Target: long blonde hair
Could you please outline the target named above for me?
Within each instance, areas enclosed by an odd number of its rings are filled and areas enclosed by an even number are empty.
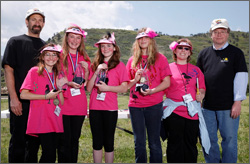
[[[68,65],[67,56],[69,53],[69,46],[67,41],[68,35],[70,33],[65,33],[62,44],[62,55],[63,53],[62,57],[64,69],[65,67],[68,72]],[[80,55],[84,57],[85,61],[91,61],[86,51],[84,42],[84,38],[82,36],[81,41],[81,42],[78,48],[77,49],[77,50],[79,54]],[[71,26],[67,28],[67,30],[70,29],[75,28],[79,29],[79,27],[77,26]]]
[[[158,57],[158,50],[156,42],[154,38],[150,38],[150,41],[147,49],[148,55],[148,57],[147,62],[148,60],[147,68],[149,69],[151,65],[153,67]],[[142,52],[138,42],[138,40],[137,38],[133,44],[132,49],[133,60],[132,63],[132,68],[136,68],[137,65],[141,62],[142,58]],[[142,32],[145,32],[147,28],[145,27],[138,31],[138,34]]]

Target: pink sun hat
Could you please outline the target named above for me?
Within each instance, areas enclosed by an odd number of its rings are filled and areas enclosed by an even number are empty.
[[[99,45],[100,44],[104,44],[102,43],[106,44],[104,43],[109,44],[114,44],[115,45],[116,44],[115,40],[114,31],[111,35],[111,37],[107,39],[107,38],[100,39],[97,43],[94,44],[95,47],[98,47]]]
[[[46,47],[42,49],[40,53],[43,53],[45,51],[50,51],[59,52],[60,54],[61,50],[62,50],[60,45],[57,45],[53,47],[51,46]]]
[[[190,47],[191,51],[192,50],[192,46],[190,45],[186,42],[181,42],[179,43],[175,41],[173,41],[169,46],[169,47],[173,52],[177,47],[178,46],[185,46]]]
[[[142,37],[149,36],[147,37],[153,38],[157,36],[159,34],[154,33],[156,32],[151,29],[152,28],[147,28],[145,32],[143,32],[139,33],[136,37],[136,39],[138,39]]]
[[[85,38],[86,38],[87,32],[85,32],[85,31],[81,29],[81,27],[75,24],[71,23],[73,27],[74,26],[79,27],[77,28],[73,28],[66,30],[66,33],[72,33],[81,35]]]

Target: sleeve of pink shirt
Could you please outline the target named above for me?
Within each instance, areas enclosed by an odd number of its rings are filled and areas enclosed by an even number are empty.
[[[134,75],[132,75],[130,70],[131,68],[132,57],[130,58],[129,59],[126,66],[127,73],[129,80],[130,80],[134,79]]]
[[[129,80],[129,76],[128,76],[126,67],[124,63],[122,62],[120,62],[120,67],[119,68],[121,69],[118,70],[120,74],[119,79],[120,77],[119,81],[120,79],[120,84],[123,82],[128,82]]]
[[[25,89],[30,90],[34,90],[35,85],[34,84],[33,82],[35,77],[34,78],[34,73],[37,74],[36,70],[37,71],[36,67],[32,67],[28,72],[28,74],[26,76],[20,89],[20,94],[22,90]]]
[[[168,61],[166,57],[164,55],[160,54],[159,56],[160,58],[159,63],[161,71],[160,70],[160,75],[162,80],[167,76],[172,76],[171,70],[170,70]]]

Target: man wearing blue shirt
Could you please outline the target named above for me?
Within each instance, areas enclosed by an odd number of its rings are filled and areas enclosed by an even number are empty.
[[[212,21],[210,30],[213,46],[204,49],[198,54],[197,65],[205,75],[206,93],[203,103],[203,114],[208,131],[211,143],[209,154],[204,153],[205,159],[207,163],[237,163],[237,136],[239,124],[239,120],[241,111],[241,101],[246,99],[246,92],[248,80],[248,72],[243,52],[238,48],[228,43],[228,39],[230,30],[227,19],[216,19]],[[220,155],[217,132],[219,128],[222,139],[221,148],[222,146],[222,159]]]

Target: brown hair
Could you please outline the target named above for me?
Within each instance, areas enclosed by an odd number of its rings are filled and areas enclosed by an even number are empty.
[[[179,44],[182,42],[186,42],[187,43],[192,47],[193,47],[191,41],[190,40],[186,38],[181,38],[183,39],[180,39],[176,42]],[[177,57],[175,53],[176,48],[173,52],[172,58],[176,61],[177,61]],[[188,63],[191,59],[191,56],[193,53],[191,49],[190,50],[190,56],[188,56],[187,61]],[[177,45],[176,49],[178,47]]]
[[[68,72],[68,64],[67,57],[69,53],[69,46],[67,40],[69,33],[65,33],[62,44],[62,55],[63,65],[66,69]],[[80,55],[84,57],[85,61],[91,61],[85,49],[84,39],[82,36],[81,41],[81,42],[78,48],[77,49],[77,50],[79,54]],[[80,27],[75,26],[71,26],[66,29],[68,30],[74,28],[76,28],[80,30],[82,30],[78,28]]]
[[[149,70],[150,66],[154,66],[155,63],[157,59],[158,55],[158,51],[156,42],[154,38],[150,38],[150,40],[148,48],[147,47],[148,53],[148,62],[147,67]],[[138,42],[138,40],[137,38],[133,44],[132,49],[133,60],[132,63],[132,68],[134,68],[141,62],[142,58],[142,52]],[[140,32],[145,32],[147,28],[146,27],[139,29],[137,34],[142,33]]]
[[[39,61],[37,65],[38,67],[38,71],[37,71],[39,75],[42,75],[45,67],[44,57],[45,55],[48,51],[49,50],[46,50],[41,53],[40,54],[38,58]],[[60,69],[60,53],[58,52],[54,52],[57,54],[58,60],[56,64],[54,65],[52,69],[55,74],[55,76],[57,76]],[[45,48],[46,47],[55,47],[55,44],[51,43],[49,43],[47,44],[41,48],[41,50]]]
[[[114,51],[112,56],[108,62],[108,68],[109,70],[116,67],[120,62],[120,50],[118,45],[117,44],[113,44],[113,45],[115,49],[115,51]],[[99,64],[105,63],[104,62],[104,56],[101,51],[101,44],[98,45],[98,49],[95,53],[95,57],[92,64],[93,71],[97,71],[96,70]],[[108,31],[107,35],[105,35],[100,39],[104,39],[104,38],[108,39],[112,36],[111,35]]]

